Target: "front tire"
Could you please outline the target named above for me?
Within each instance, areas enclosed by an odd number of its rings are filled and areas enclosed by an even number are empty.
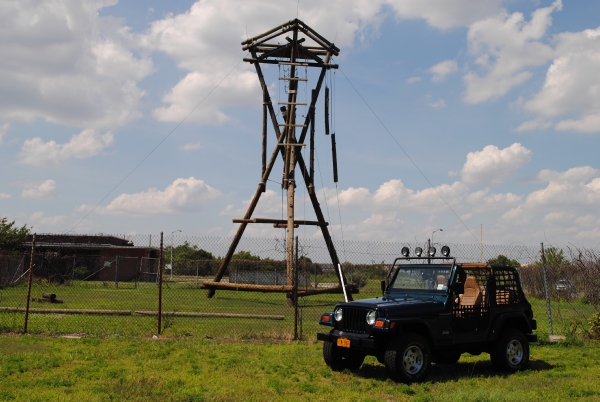
[[[385,354],[385,364],[386,370],[390,378],[397,382],[403,382],[408,383],[424,381],[428,374],[431,363],[431,352],[427,340],[420,335],[409,333],[393,341],[389,344]]]
[[[339,347],[330,341],[325,341],[323,345],[323,357],[326,364],[334,371],[342,371],[345,369],[352,371],[358,370],[364,361],[366,354],[345,349]]]
[[[493,346],[490,355],[492,363],[497,370],[514,372],[526,369],[529,362],[529,343],[522,331],[515,329],[508,329],[501,333],[500,336]]]

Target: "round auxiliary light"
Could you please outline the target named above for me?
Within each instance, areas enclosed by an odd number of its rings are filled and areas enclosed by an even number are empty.
[[[415,252],[415,254],[418,256],[416,257],[421,257],[423,251],[421,247],[416,247]]]
[[[448,257],[450,253],[450,248],[447,246],[443,246],[441,250],[441,252],[444,257]]]
[[[367,313],[366,318],[367,324],[371,326],[375,324],[376,318],[376,311],[372,310],[371,310]]]
[[[342,320],[342,309],[338,307],[339,308],[336,308],[334,312],[334,316],[335,320],[339,322],[340,321]]]
[[[436,248],[432,246],[432,247],[429,248],[428,253],[430,257],[434,257],[436,253]]]
[[[401,250],[401,252],[404,257],[408,257],[409,255],[409,248],[407,247],[403,247]]]

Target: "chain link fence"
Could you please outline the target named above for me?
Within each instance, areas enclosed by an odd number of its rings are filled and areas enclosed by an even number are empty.
[[[343,300],[336,273],[325,244],[321,239],[298,239],[296,269],[297,296],[291,291],[285,259],[286,247],[284,239],[243,238],[221,281],[227,289],[218,288],[211,298],[204,282],[212,282],[232,239],[168,235],[163,239],[162,264],[160,236],[86,236],[80,241],[76,235],[66,239],[59,236],[41,235],[33,256],[32,284],[27,327],[29,332],[53,334],[84,334],[90,336],[152,336],[160,332],[163,336],[232,339],[271,338],[279,339],[312,338],[319,329],[318,321],[322,312],[331,310],[336,303]],[[448,244],[454,257],[460,262],[497,261],[518,264],[522,283],[537,320],[540,339],[552,335],[573,335],[587,332],[589,318],[598,311],[600,292],[600,255],[596,250],[568,247],[547,247],[542,260],[542,248],[517,245]],[[345,241],[335,245],[346,279],[358,289],[355,299],[381,296],[380,282],[385,278],[394,260],[404,246],[413,249],[424,244],[409,243]],[[21,332],[24,327],[31,253],[30,249],[13,255],[0,255],[0,331]]]

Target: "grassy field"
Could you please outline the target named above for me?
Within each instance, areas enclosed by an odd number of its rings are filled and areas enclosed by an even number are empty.
[[[0,401],[113,401],[118,400],[141,401],[153,400],[176,401],[283,400],[404,401],[544,401],[584,400],[595,401],[600,399],[600,344],[573,345],[573,344],[533,346],[531,350],[532,361],[528,370],[510,376],[493,370],[487,354],[476,356],[464,355],[457,365],[433,365],[429,382],[409,385],[393,383],[386,376],[384,367],[370,356],[358,372],[333,372],[322,362],[320,342],[240,342],[232,343],[210,340],[127,338],[92,338],[72,339],[32,336],[2,335],[0,341]]]
[[[28,327],[30,333],[47,334],[83,334],[103,337],[110,336],[150,336],[157,333],[157,317],[135,315],[135,311],[156,311],[158,306],[158,289],[155,283],[120,283],[118,289],[114,283],[90,282],[78,282],[65,286],[57,286],[42,282],[33,284],[31,297],[39,297],[44,293],[54,293],[65,303],[55,304],[31,302],[31,308],[58,309],[102,309],[131,311],[133,315],[117,316],[73,315],[60,313],[46,314],[30,314]],[[294,326],[294,309],[286,305],[285,294],[232,291],[218,291],[213,299],[207,299],[205,290],[195,288],[195,282],[167,282],[163,290],[163,312],[195,312],[225,314],[246,314],[283,317],[284,320],[192,317],[164,317],[163,333],[170,337],[209,337],[227,339],[254,339],[259,338],[292,339]],[[566,335],[576,335],[585,332],[588,318],[597,310],[591,305],[553,301],[552,306],[555,334]],[[342,294],[325,294],[300,299],[302,322],[301,329],[305,339],[312,339],[319,329],[318,320],[322,312],[331,310],[335,303],[342,300]],[[0,307],[25,307],[27,288],[23,285],[0,289]],[[0,332],[20,332],[23,328],[24,313],[0,312]],[[540,338],[546,339],[549,332],[545,301],[531,299]],[[356,295],[355,299],[380,296],[379,282],[372,280]]]

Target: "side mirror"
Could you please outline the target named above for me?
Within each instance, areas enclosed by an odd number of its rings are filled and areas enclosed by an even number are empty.
[[[464,294],[464,283],[462,282],[457,282],[452,285],[452,290],[458,294]]]
[[[381,280],[381,284],[380,282],[382,294],[386,294],[385,293],[387,286],[387,285],[385,280]]]

